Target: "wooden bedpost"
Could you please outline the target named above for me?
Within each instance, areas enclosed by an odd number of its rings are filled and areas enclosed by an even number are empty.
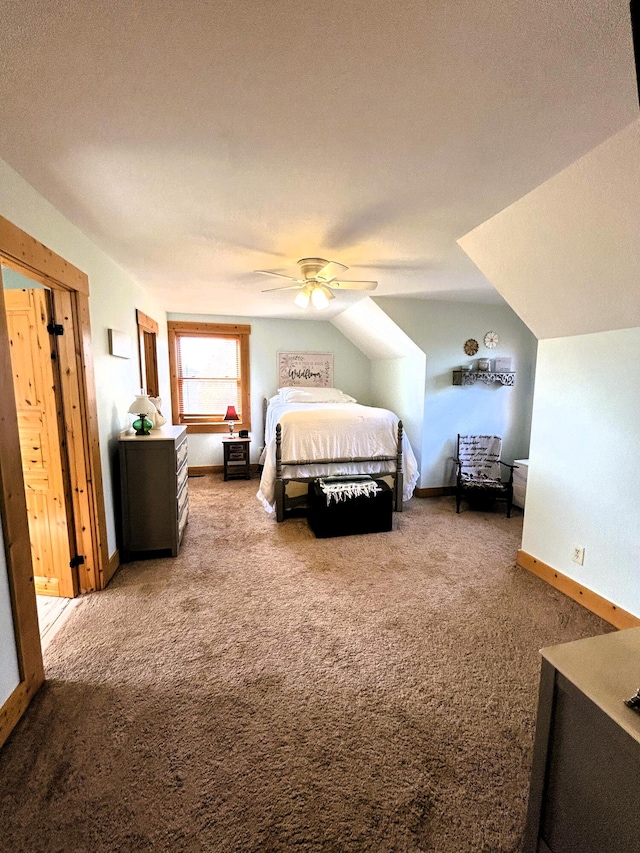
[[[398,423],[397,445],[396,468],[396,474],[394,484],[394,499],[395,511],[401,512],[403,508],[403,454],[402,450],[403,438],[403,425],[400,419]]]
[[[276,424],[275,437],[276,442],[275,451],[275,489],[276,519],[278,523],[284,521],[284,509],[285,487],[282,477],[281,444],[282,436],[282,428],[280,423]]]
[[[267,412],[269,400],[265,397],[262,402],[263,427],[263,450],[266,446],[266,430]]]

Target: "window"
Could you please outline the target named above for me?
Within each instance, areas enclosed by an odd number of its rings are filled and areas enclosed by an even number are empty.
[[[229,405],[235,406],[240,422],[235,422],[234,429],[250,429],[250,404],[249,325],[168,321],[172,403],[174,422],[188,425],[188,432],[228,432],[230,426],[223,419]]]

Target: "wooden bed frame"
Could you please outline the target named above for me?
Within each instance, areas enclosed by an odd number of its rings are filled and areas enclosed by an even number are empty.
[[[330,465],[336,463],[374,463],[389,462],[388,470],[377,471],[375,477],[391,477],[393,481],[393,506],[395,511],[401,512],[403,508],[403,455],[402,451],[403,433],[403,423],[398,421],[397,452],[392,456],[360,457],[353,457],[330,459],[292,460],[282,460],[282,426],[279,422],[276,426],[275,487],[276,521],[281,523],[286,517],[298,514],[306,507],[307,495],[290,497],[286,495],[286,487],[288,482],[313,482],[317,477],[290,476],[285,478],[282,472],[284,466]],[[347,474],[344,479],[349,479]]]

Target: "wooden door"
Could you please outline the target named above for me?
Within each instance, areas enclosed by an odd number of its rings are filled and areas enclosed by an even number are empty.
[[[49,321],[48,290],[38,289],[8,290],[4,293],[11,350],[11,358],[31,545],[35,588],[38,594],[73,597],[77,594],[76,572],[70,567],[71,554],[59,427],[59,406],[56,398],[51,339],[46,327]]]

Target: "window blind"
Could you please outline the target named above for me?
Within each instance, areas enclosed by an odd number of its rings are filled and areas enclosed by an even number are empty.
[[[179,406],[183,422],[207,419],[222,420],[229,405],[234,405],[241,418],[241,375],[240,342],[236,336],[192,336],[180,334],[177,338],[177,361]]]

